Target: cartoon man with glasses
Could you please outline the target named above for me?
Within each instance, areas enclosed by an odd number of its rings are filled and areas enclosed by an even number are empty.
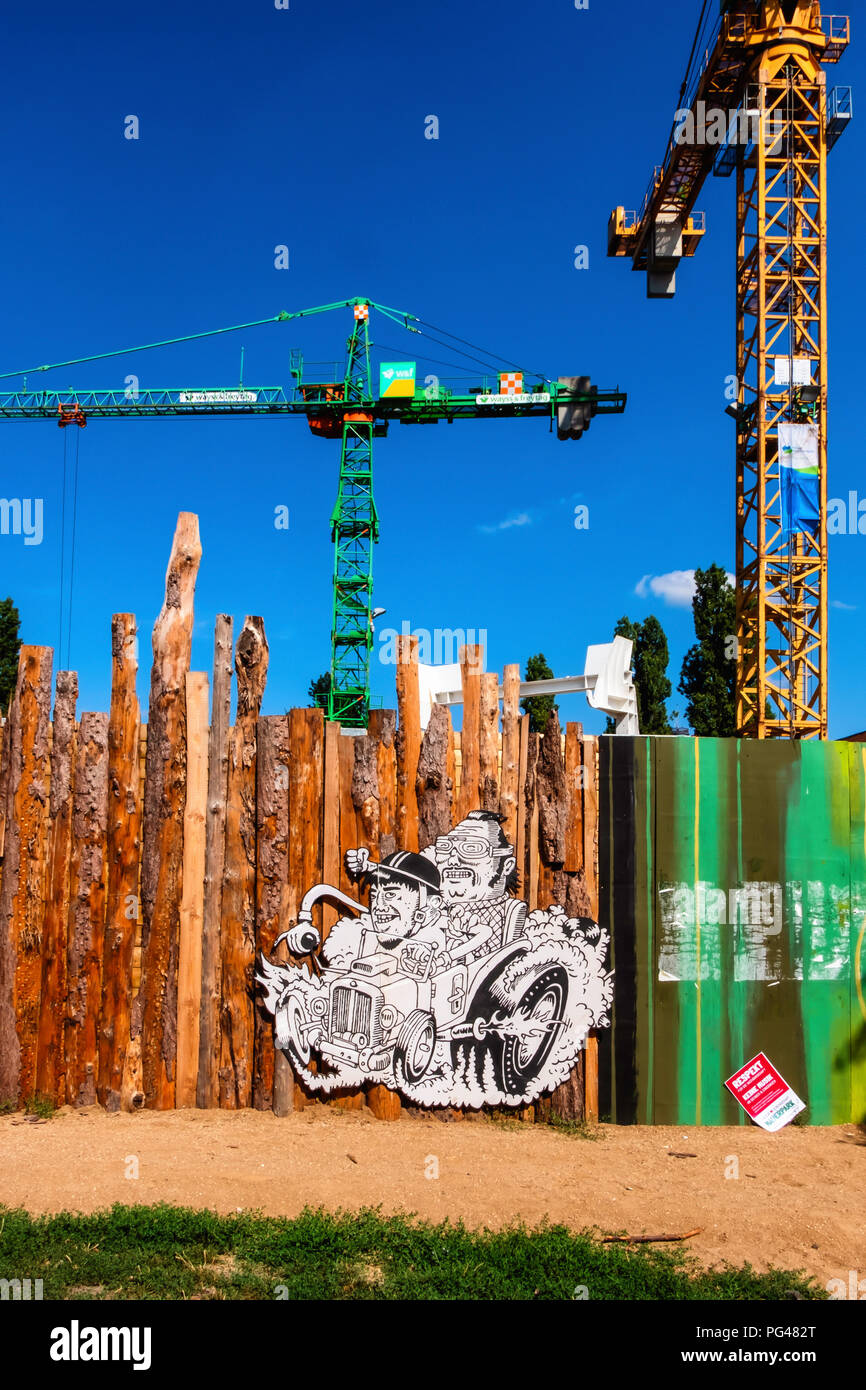
[[[440,836],[425,854],[432,857],[439,871],[445,916],[447,964],[457,960],[472,960],[521,935],[527,906],[512,896],[519,884],[514,852],[502,830],[501,817],[493,812],[476,810],[471,812],[445,836]]]

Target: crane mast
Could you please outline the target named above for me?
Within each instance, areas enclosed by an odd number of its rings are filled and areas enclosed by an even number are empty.
[[[838,61],[850,39],[848,18],[822,15],[819,0],[725,0],[699,73],[677,115],[663,165],[656,170],[639,215],[615,209],[609,225],[609,255],[630,256],[635,269],[646,269],[649,297],[671,298],[680,259],[694,255],[706,230],[703,215],[693,209],[707,175],[736,176],[736,400],[728,409],[736,420],[737,725],[740,736],[804,738],[827,736],[827,153],[851,117],[850,89],[827,90],[823,65]],[[707,139],[719,111],[728,118],[717,141]]]
[[[343,400],[356,408],[343,411],[340,463],[337,500],[331,516],[331,537],[334,547],[332,643],[328,717],[350,727],[365,727],[369,703],[369,654],[372,644],[372,622],[373,544],[378,540],[379,526],[373,494],[373,413],[370,376],[369,305],[356,303],[354,327],[347,346],[347,362]]]

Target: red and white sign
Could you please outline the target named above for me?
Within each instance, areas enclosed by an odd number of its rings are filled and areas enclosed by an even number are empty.
[[[354,316],[356,320],[360,321],[368,319],[369,315],[369,306],[366,304],[362,305],[354,305]]]
[[[508,396],[523,394],[524,388],[523,384],[524,380],[522,372],[499,373],[499,394]]]
[[[724,1083],[754,1122],[766,1130],[772,1132],[782,1128],[805,1108],[805,1104],[789,1086],[763,1053],[759,1053],[748,1063]]]

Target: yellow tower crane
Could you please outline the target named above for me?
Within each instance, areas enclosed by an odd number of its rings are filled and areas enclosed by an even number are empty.
[[[631,258],[633,268],[646,271],[649,298],[672,298],[680,258],[693,256],[705,233],[705,218],[694,206],[707,175],[736,176],[736,398],[727,409],[736,420],[737,729],[743,737],[827,737],[827,317],[827,153],[852,118],[851,88],[827,90],[824,67],[839,60],[851,39],[848,17],[824,15],[817,0],[710,0],[705,0],[663,163],[656,168],[639,213],[615,208],[608,224],[608,255]]]

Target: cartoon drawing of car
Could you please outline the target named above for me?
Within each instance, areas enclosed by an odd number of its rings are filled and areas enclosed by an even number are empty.
[[[344,968],[328,967],[312,996],[304,1001],[299,993],[289,1000],[285,1015],[289,1052],[296,1063],[306,1068],[314,1051],[338,1070],[349,1068],[367,1080],[383,1079],[392,1067],[397,1087],[415,1088],[430,1070],[439,1043],[453,1065],[471,1052],[479,1077],[486,1060],[498,1088],[517,1101],[545,1062],[566,1015],[569,975],[562,965],[548,960],[520,975],[518,985],[507,988],[502,981],[510,966],[530,948],[522,933],[523,916],[513,916],[509,938],[483,956],[437,968],[438,955],[434,942],[407,938],[398,951],[379,951],[377,934],[365,931],[358,956]],[[318,885],[318,896],[331,896],[360,913],[360,905],[324,885]]]

